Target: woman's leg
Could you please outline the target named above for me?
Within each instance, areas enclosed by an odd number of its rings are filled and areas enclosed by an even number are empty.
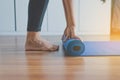
[[[53,51],[58,49],[58,46],[50,44],[49,42],[43,39],[41,39],[40,34],[41,28],[43,21],[44,16],[46,11],[49,0],[31,0],[29,1],[28,16],[28,20],[27,35],[26,44],[25,46],[26,50],[42,50]]]
[[[41,28],[44,16],[48,5],[49,0],[30,0],[29,2],[28,15],[28,24],[27,31],[35,31],[36,32],[41,31]]]
[[[77,35],[76,37],[75,30],[75,25],[76,27],[75,20],[74,11],[73,7],[74,9],[73,5],[73,1],[75,0],[63,0],[63,2],[65,13],[67,25],[65,31],[64,32],[64,36],[67,38],[64,40],[71,38],[76,38],[80,39]]]

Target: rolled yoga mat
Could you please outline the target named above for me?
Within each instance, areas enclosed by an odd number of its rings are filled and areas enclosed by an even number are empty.
[[[85,46],[82,42],[81,40],[77,39],[70,39],[64,42],[63,43],[63,48],[66,55],[73,56],[81,56],[82,54],[85,50]]]

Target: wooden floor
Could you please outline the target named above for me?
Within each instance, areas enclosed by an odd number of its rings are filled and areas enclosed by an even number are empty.
[[[119,80],[120,78],[120,56],[114,56],[96,57],[70,57],[64,56],[64,54],[61,47],[58,52],[47,52],[29,51],[24,51],[25,36],[0,36],[0,80]],[[99,40],[106,40],[104,41],[111,40],[116,40],[115,37],[117,36],[108,37],[110,36],[81,36],[83,40],[89,41]],[[60,41],[60,37],[48,37],[46,36],[45,38],[51,41],[56,44],[61,44]]]

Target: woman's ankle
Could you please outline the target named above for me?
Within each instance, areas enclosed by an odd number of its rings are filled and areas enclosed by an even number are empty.
[[[27,39],[39,39],[40,37],[40,32],[27,32]]]

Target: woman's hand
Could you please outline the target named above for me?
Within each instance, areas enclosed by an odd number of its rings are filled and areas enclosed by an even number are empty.
[[[72,38],[80,39],[77,35],[76,37],[75,31],[75,27],[66,27],[66,28],[62,37],[62,40],[65,41]]]

